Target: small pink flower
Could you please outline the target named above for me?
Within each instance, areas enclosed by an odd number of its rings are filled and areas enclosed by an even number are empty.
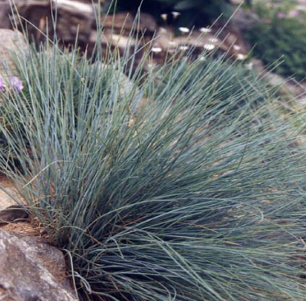
[[[278,13],[277,16],[279,18],[285,18],[286,15],[283,13]]]
[[[22,91],[23,87],[23,85],[21,81],[18,77],[14,76],[10,77],[9,76],[9,81],[10,87],[18,93],[20,93]]]
[[[0,91],[5,92],[6,91],[4,79],[0,76]]]
[[[289,17],[294,18],[299,16],[299,11],[295,10],[293,10],[289,12],[288,15]]]

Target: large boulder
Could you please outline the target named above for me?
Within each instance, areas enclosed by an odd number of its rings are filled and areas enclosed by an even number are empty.
[[[21,51],[28,52],[28,46],[23,36],[20,32],[16,30],[6,29],[0,29],[0,75],[5,76],[7,72],[14,73],[15,68],[14,61],[14,56],[17,52]]]
[[[10,28],[11,26],[11,24],[9,16],[11,11],[11,7],[9,1],[0,1],[0,28]]]
[[[17,6],[18,11],[24,20],[29,20],[23,24],[19,24],[20,28],[26,25],[30,38],[38,42],[45,40],[45,34],[48,33],[49,37],[52,39],[54,35],[54,28],[53,20],[55,15],[57,20],[56,29],[57,38],[67,45],[75,42],[77,36],[80,44],[85,44],[89,36],[94,18],[94,10],[92,5],[71,0],[59,0],[57,1],[20,1]]]
[[[36,237],[26,236],[19,234],[13,234],[0,229],[0,300],[31,301],[76,301],[77,299],[67,281],[65,269],[65,261],[62,252],[46,243],[43,239]]]
[[[236,10],[231,19],[230,22],[231,23],[236,27],[238,27],[240,31],[248,30],[248,29],[252,28],[253,25],[259,22],[260,22],[260,17],[259,19],[258,15],[251,11],[242,9],[243,8],[240,8]]]
[[[101,24],[103,28],[111,30],[118,34],[125,30],[128,36],[132,29],[136,30],[137,29],[145,35],[152,36],[158,29],[157,23],[154,18],[150,15],[146,13],[142,13],[137,21],[135,21],[136,16],[130,13],[122,12],[123,13],[118,13],[114,15],[107,15],[103,14],[101,17]]]
[[[19,197],[17,197],[17,193],[16,188],[12,182],[4,175],[0,173],[0,184],[2,188],[0,190],[0,217],[1,215],[1,210],[5,209],[10,206],[16,205],[15,201],[11,198],[9,194],[11,194],[15,197],[16,196],[19,200]],[[0,142],[0,148],[1,146],[1,140]],[[3,188],[6,190],[5,192],[3,189]],[[1,217],[0,219],[1,221]]]

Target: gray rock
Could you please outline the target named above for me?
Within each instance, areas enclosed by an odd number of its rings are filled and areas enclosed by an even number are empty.
[[[298,102],[299,103],[305,105],[305,101],[302,99],[305,99],[306,91],[306,86],[305,82],[300,82],[296,81],[293,79],[289,79],[282,76],[278,74],[272,72],[266,69],[261,61],[257,59],[253,59],[252,58],[251,63],[253,67],[260,75],[263,78],[272,86],[274,87],[281,88],[280,91],[290,95],[297,98]]]
[[[146,13],[142,13],[137,21],[135,21],[135,15],[130,13],[122,13],[118,13],[114,15],[107,15],[103,14],[101,17],[101,23],[105,29],[110,29],[117,33],[122,33],[123,29],[125,30],[128,36],[132,29],[136,29],[145,34],[151,36],[159,29],[155,20],[151,15]]]
[[[76,301],[77,299],[74,295],[72,290],[67,281],[65,274],[65,264],[64,257],[61,251],[51,246],[41,239],[36,237],[24,236],[20,234],[12,234],[0,229],[0,300],[31,301]]]
[[[15,70],[14,61],[14,55],[20,51],[28,52],[28,47],[23,36],[20,32],[16,30],[4,29],[0,29],[0,75],[5,76],[8,71],[13,74]]]
[[[11,24],[10,20],[9,15],[11,11],[11,8],[9,3],[7,0],[6,2],[2,1],[1,3],[0,1],[0,28],[4,28],[8,29],[11,28]]]
[[[239,9],[234,12],[236,13],[232,16],[231,21],[231,23],[238,27],[242,31],[250,29],[254,24],[260,22],[260,18],[253,12],[251,11],[247,11],[240,8]]]
[[[53,1],[28,1],[25,0],[18,3],[17,8],[20,15],[26,20],[28,20],[27,25],[27,29],[30,37],[34,39],[37,43],[45,40],[45,34],[48,33],[49,37],[53,40],[54,32],[54,26],[52,23],[53,16],[57,15],[57,23],[56,27],[57,31],[57,38],[67,45],[74,43],[77,36],[80,44],[87,42],[94,20],[94,10],[92,5],[83,3],[76,1],[65,0]],[[20,28],[26,24],[19,24]]]
[[[7,208],[8,207],[14,205],[16,205],[16,202],[11,198],[9,194],[11,194],[15,197],[20,200],[22,199],[18,194],[16,188],[11,180],[3,174],[0,174],[0,187],[1,185],[0,194],[0,211]],[[2,189],[3,187],[4,189],[4,190]]]
[[[15,222],[26,221],[29,216],[29,214],[24,206],[18,205],[12,205],[2,210],[0,210],[0,225]]]
[[[119,95],[118,96],[123,98],[126,97],[133,99],[133,100],[130,105],[131,113],[135,114],[138,109],[140,108],[144,101],[142,93],[134,82],[130,79],[122,72],[116,69],[116,67],[112,65],[108,65],[103,63],[96,63],[90,67],[94,69],[96,73],[97,71],[97,74],[103,73],[106,69],[108,70],[112,70],[113,73],[114,71],[115,76],[117,79],[115,83],[113,84],[118,86]]]

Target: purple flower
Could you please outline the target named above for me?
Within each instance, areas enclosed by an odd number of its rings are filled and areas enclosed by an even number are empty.
[[[6,91],[5,87],[5,83],[3,78],[0,76],[0,91],[5,92]]]
[[[295,10],[293,10],[289,12],[288,15],[289,17],[294,18],[299,16],[299,11]]]
[[[283,13],[278,13],[277,16],[279,18],[284,18],[286,15]]]
[[[23,87],[23,85],[21,81],[18,77],[14,76],[10,77],[9,76],[9,81],[10,87],[18,93],[20,93],[22,91]]]

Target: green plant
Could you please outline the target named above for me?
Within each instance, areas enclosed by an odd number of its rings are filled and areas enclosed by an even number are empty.
[[[284,0],[278,1],[272,0],[268,1],[264,1],[260,0],[262,1],[255,1],[252,5],[252,9],[261,19],[265,19],[272,18],[278,14],[278,13],[282,13],[286,14],[291,11],[296,9],[297,4],[298,6],[298,1],[294,0]]]
[[[231,75],[238,83],[234,90],[228,84],[230,78],[221,76],[227,70],[221,57],[198,71],[202,61],[191,62],[186,69],[186,60],[171,58],[158,70],[143,74],[141,65],[133,72],[132,60],[137,50],[119,59],[116,50],[109,52],[107,64],[101,65],[99,56],[90,62],[75,51],[69,54],[61,51],[56,43],[51,47],[19,56],[18,67],[25,88],[19,95],[12,90],[9,96],[4,95],[4,122],[0,125],[11,152],[20,161],[21,171],[6,165],[6,154],[2,155],[1,166],[18,185],[20,194],[26,201],[32,213],[42,222],[53,244],[65,250],[76,287],[82,300],[182,301],[197,300],[245,300],[252,301],[283,300],[303,300],[306,288],[300,277],[304,273],[300,260],[304,253],[303,236],[303,222],[300,218],[303,214],[305,157],[303,148],[290,146],[296,139],[297,133],[274,109],[274,103],[268,97],[254,106],[262,96],[257,80]],[[127,89],[122,83],[122,71],[129,74],[134,83]]]
[[[174,80],[171,73],[164,77],[160,84],[160,88],[162,89],[167,85],[169,81],[180,81],[181,77],[188,71],[189,73],[189,77],[184,84],[184,89],[191,89],[194,84],[194,79],[208,72],[210,75],[202,84],[203,87],[208,87],[213,85],[215,90],[220,92],[220,99],[225,102],[229,99],[239,91],[244,89],[248,90],[248,86],[252,83],[254,89],[258,90],[258,93],[255,101],[249,102],[244,93],[240,97],[240,101],[237,101],[236,106],[232,109],[236,109],[244,104],[255,106],[260,102],[264,102],[267,97],[271,97],[276,95],[278,91],[268,86],[268,83],[263,79],[260,76],[256,71],[247,69],[244,64],[236,61],[230,61],[222,56],[217,60],[212,56],[207,56],[200,57],[200,58],[195,67],[190,69],[190,61],[186,58],[181,58],[179,71],[177,70],[178,74]],[[217,64],[217,68],[213,67]]]
[[[117,0],[115,11],[136,11],[141,4],[141,11],[152,14],[160,23],[164,22],[161,16],[167,14],[168,21],[172,22],[177,26],[184,26],[188,27],[209,25],[217,18],[221,16],[228,17],[230,16],[231,9],[228,0],[143,0],[145,1],[135,0],[131,1]],[[106,7],[107,10],[114,1],[109,1],[109,3]],[[181,14],[177,17],[173,12]]]
[[[286,77],[294,76],[298,80],[305,80],[306,64],[306,59],[304,55],[304,50],[306,46],[306,24],[302,21],[295,17],[288,17],[282,12],[278,10],[273,12],[271,16],[254,25],[252,29],[245,33],[245,37],[254,47],[252,54],[263,61],[266,66],[269,66],[281,58],[284,61],[276,67],[275,72]],[[293,14],[296,11],[292,11]]]

